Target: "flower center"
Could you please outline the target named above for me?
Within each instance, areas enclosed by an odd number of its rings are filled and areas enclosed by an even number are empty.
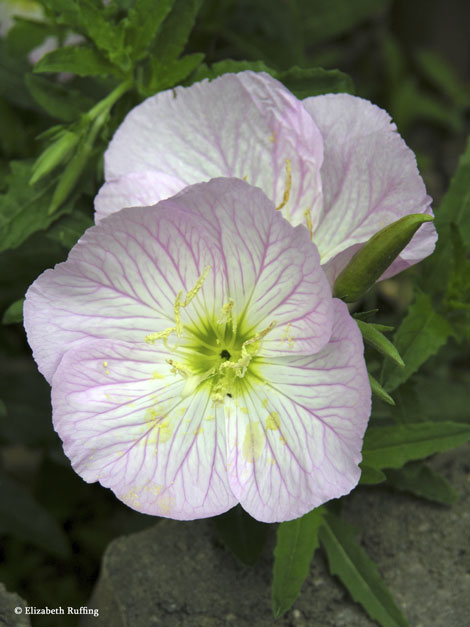
[[[198,279],[194,288],[190,290],[184,299],[181,291],[176,297],[174,308],[175,325],[161,332],[147,335],[145,341],[152,344],[161,339],[172,356],[166,360],[172,366],[171,371],[185,379],[182,395],[186,397],[202,386],[207,386],[212,401],[217,404],[223,403],[225,396],[231,397],[238,396],[255,373],[256,367],[256,358],[260,351],[263,338],[273,329],[276,323],[273,322],[260,332],[244,331],[241,317],[237,319],[234,310],[235,303],[231,298],[221,309],[220,315],[217,319],[212,315],[194,317],[198,322],[182,323],[180,311],[188,306],[201,288],[210,269],[208,265]],[[170,346],[170,337],[176,334],[176,342]]]

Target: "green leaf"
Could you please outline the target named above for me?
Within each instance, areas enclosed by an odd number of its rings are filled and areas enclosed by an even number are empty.
[[[174,5],[175,0],[136,0],[134,7],[129,10],[125,25],[125,35],[126,47],[130,50],[130,55],[133,60],[141,60],[145,55],[148,47],[151,43],[162,23]]]
[[[23,58],[15,58],[8,54],[4,42],[0,39],[0,96],[9,102],[24,108],[36,110],[38,108],[31,96],[24,82],[24,76],[30,69],[29,63]]]
[[[435,453],[442,452],[456,447],[470,440],[470,425],[447,421],[445,422],[424,422],[383,427],[369,427],[365,435],[363,447],[363,464],[376,469],[391,468],[399,468],[409,461],[423,459]]]
[[[359,483],[362,485],[371,485],[381,483],[387,479],[386,475],[382,471],[368,466],[361,462],[360,466],[362,471]]]
[[[32,165],[30,161],[17,161],[11,163],[11,171],[7,178],[8,189],[7,193],[0,195],[0,251],[16,248],[33,233],[47,228],[60,214],[53,217],[49,216],[49,209],[52,197],[54,181],[41,182],[33,186],[28,185],[32,175]],[[69,212],[72,207],[64,207],[60,213]]]
[[[227,512],[214,518],[217,529],[224,543],[240,561],[248,565],[253,565],[258,558],[263,548],[269,526],[254,519],[246,512],[240,506],[236,506]]]
[[[39,76],[28,74],[25,77],[25,82],[34,100],[51,116],[64,121],[74,121],[82,113],[86,111],[93,105],[93,101],[82,95],[79,91],[65,87],[55,81],[49,80]]]
[[[316,508],[300,518],[279,524],[277,535],[277,543],[274,552],[274,562],[272,592],[272,605],[274,617],[278,618],[288,611],[298,596],[304,581],[309,573],[311,561],[314,553],[318,546],[318,532],[324,513],[324,508]]]
[[[24,298],[23,298],[16,301],[9,306],[3,314],[2,323],[7,324],[19,323],[23,321],[23,310]]]
[[[226,73],[236,73],[248,70],[259,72],[266,72],[281,82],[300,99],[312,96],[328,93],[340,93],[345,92],[354,93],[354,86],[351,78],[338,70],[326,70],[320,67],[310,68],[293,67],[284,71],[279,71],[269,67],[263,61],[237,61],[229,59],[213,64],[210,68],[206,65],[201,67],[194,77],[194,81],[199,81],[205,78],[213,79]]]
[[[24,57],[31,51],[41,45],[47,37],[56,35],[56,30],[52,24],[45,22],[41,22],[37,20],[31,20],[17,16],[15,16],[15,22],[9,30],[6,37],[6,46],[9,54],[15,57]]]
[[[383,228],[374,235],[357,251],[348,264],[342,271],[337,278],[334,285],[334,295],[346,302],[355,302],[361,298],[379,278],[410,241],[418,229],[422,224],[434,220],[431,216],[424,214],[410,214]]]
[[[470,90],[468,85],[464,85],[455,74],[453,66],[449,63],[440,55],[429,49],[420,49],[415,54],[416,60],[421,71],[431,83],[451,100],[461,107],[470,106]]]
[[[418,294],[415,303],[410,307],[407,315],[394,335],[394,344],[406,363],[404,368],[399,367],[390,362],[384,362],[382,377],[383,385],[388,392],[392,391],[409,378],[428,358],[437,353],[440,348],[446,343],[448,338],[452,333],[452,329],[448,321],[434,311],[430,297],[426,294]]]
[[[0,516],[2,531],[18,537],[60,557],[67,557],[70,553],[70,545],[66,535],[56,521],[33,497],[23,486],[5,475],[0,475]]]
[[[338,576],[355,601],[361,604],[371,618],[376,621],[383,627],[407,627],[408,623],[398,607],[379,574],[376,566],[357,542],[354,528],[336,516],[330,513],[325,518],[320,528],[319,536],[328,558],[330,573]]]
[[[370,18],[389,5],[389,0],[356,0],[352,2],[348,0],[316,0],[313,11],[310,0],[302,0],[299,5],[303,8],[303,28],[305,32],[305,40],[311,45],[326,41],[351,31],[359,24],[365,20]]]
[[[368,374],[369,382],[371,386],[372,393],[385,402],[390,405],[394,406],[395,402],[393,399],[380,384],[369,372]]]
[[[450,226],[451,232],[451,240],[453,252],[446,292],[443,303],[443,307],[458,339],[470,339],[470,250],[465,250],[459,229],[453,222]]]
[[[302,99],[313,96],[330,93],[355,93],[354,84],[351,78],[346,74],[336,69],[330,70],[326,70],[320,67],[308,68],[293,67],[288,70],[274,73],[274,77],[281,81],[297,98]]]
[[[445,505],[452,505],[458,501],[459,495],[448,482],[444,477],[422,462],[407,464],[404,468],[396,470],[387,470],[386,474],[387,484],[399,490],[409,492],[419,497]]]
[[[381,353],[386,357],[390,359],[400,367],[404,367],[404,363],[395,347],[380,331],[377,327],[377,325],[369,324],[359,319],[355,320],[362,334],[364,341]]]
[[[204,55],[199,53],[194,53],[168,63],[167,65],[162,66],[156,61],[151,81],[148,85],[142,86],[140,91],[145,98],[159,91],[171,88],[175,85],[183,82],[202,62]]]
[[[166,18],[161,27],[155,40],[154,44],[151,48],[151,56],[157,60],[163,66],[167,65],[172,61],[180,56],[186,45],[197,15],[204,0],[175,0],[172,10]]]
[[[444,225],[449,225],[454,222],[459,228],[465,248],[470,246],[470,187],[468,183],[470,179],[470,140],[469,140],[465,151],[460,158],[457,170],[452,180],[449,188],[436,214],[435,223],[439,233]],[[441,238],[438,241],[438,246],[442,245]]]
[[[111,74],[121,75],[120,71],[93,48],[86,45],[78,45],[74,46],[66,46],[52,51],[41,57],[34,67],[34,73],[47,72],[66,72],[75,74],[79,76],[107,76]]]
[[[463,245],[466,249],[470,248],[470,187],[468,183],[470,179],[470,139],[465,151],[460,158],[456,172],[453,177],[449,188],[441,203],[440,207],[436,212],[435,225],[439,235],[434,254],[424,262],[422,283],[425,289],[431,293],[445,292],[452,261],[451,231],[450,226],[452,222],[458,227]]]
[[[49,228],[46,234],[47,237],[56,241],[63,245],[67,250],[72,248],[87,229],[91,227],[94,224],[92,219],[81,211],[76,210],[72,214],[63,216]]]

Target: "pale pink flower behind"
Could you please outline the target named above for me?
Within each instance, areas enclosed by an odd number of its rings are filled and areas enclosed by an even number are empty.
[[[366,100],[345,94],[333,94],[299,100],[280,83],[267,74],[246,71],[156,94],[131,110],[117,131],[105,154],[105,183],[95,200],[96,221],[126,206],[154,203],[175,193],[187,185],[221,176],[235,176],[261,188],[293,225],[305,224],[318,248],[324,268],[331,283],[356,251],[381,228],[410,213],[431,213],[429,198],[417,169],[415,157],[398,133],[388,114]],[[413,239],[383,276],[390,276],[421,260],[432,252],[436,238],[434,226],[429,222],[421,227]]]

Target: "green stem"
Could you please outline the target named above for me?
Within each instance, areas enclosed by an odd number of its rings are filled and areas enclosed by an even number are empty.
[[[91,120],[95,119],[103,113],[107,113],[111,108],[121,97],[125,93],[131,89],[133,85],[133,80],[128,80],[119,84],[111,93],[98,103],[87,113],[87,117]]]

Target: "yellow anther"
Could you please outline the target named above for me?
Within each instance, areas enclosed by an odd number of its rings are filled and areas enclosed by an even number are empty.
[[[183,292],[181,290],[177,295],[175,300],[174,309],[174,314],[176,325],[175,330],[176,328],[176,333],[180,338],[183,330],[182,328],[180,312],[182,304],[182,296]]]
[[[171,333],[175,332],[180,338],[183,333],[183,326],[181,320],[181,308],[187,307],[201,288],[212,266],[207,265],[204,270],[197,280],[195,285],[186,295],[184,301],[182,301],[182,296],[183,292],[181,291],[177,294],[174,305],[174,314],[176,325],[168,328],[161,332],[149,334],[145,337],[145,341],[149,344],[154,344],[156,340],[161,339],[165,340]]]
[[[228,302],[222,307],[221,314],[220,318],[217,321],[218,324],[225,324],[230,321],[232,322],[232,332],[235,336],[237,329],[237,323],[236,318],[233,311],[235,303],[231,297]]]
[[[183,364],[179,362],[177,362],[172,359],[167,359],[167,363],[172,366],[171,372],[175,374],[179,374],[183,376],[184,377],[189,377],[193,375],[192,371],[186,366]]]
[[[288,203],[292,186],[292,176],[291,163],[290,159],[286,159],[286,179],[284,192],[282,201],[276,208],[276,210],[280,210]]]
[[[311,241],[313,241],[313,224],[312,220],[311,209],[309,208],[305,210],[304,214],[303,214],[305,218],[306,226],[309,232]]]
[[[187,307],[199,291],[201,288],[212,266],[208,265],[204,269],[202,273],[197,280],[195,285],[187,294],[183,304],[182,305],[183,307]]]
[[[270,325],[260,332],[248,340],[245,341],[242,346],[242,355],[243,353],[243,348],[247,346],[255,343],[259,341],[265,337],[276,325],[276,321],[272,321]]]
[[[154,344],[156,340],[166,338],[172,333],[176,331],[177,327],[175,325],[174,327],[170,327],[161,332],[155,333],[150,334],[145,337],[145,342],[149,344]]]

